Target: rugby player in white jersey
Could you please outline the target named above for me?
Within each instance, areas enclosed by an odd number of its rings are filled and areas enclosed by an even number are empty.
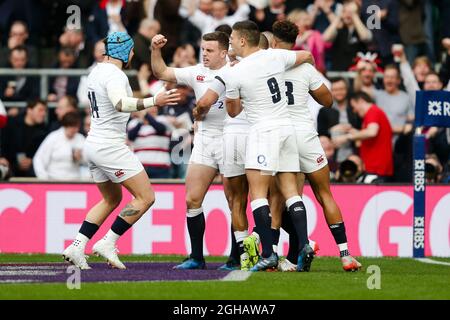
[[[148,177],[142,165],[126,144],[126,127],[131,112],[140,111],[155,105],[160,106],[175,104],[179,99],[179,95],[173,90],[166,92],[159,92],[154,97],[142,99],[133,98],[128,79],[122,69],[129,65],[133,55],[133,48],[134,44],[132,39],[126,32],[114,32],[105,39],[105,56],[103,62],[98,64],[90,73],[87,80],[88,84],[88,95],[91,106],[91,127],[85,143],[84,150],[92,177],[103,197],[88,213],[73,243],[63,251],[63,258],[81,269],[89,269],[85,255],[85,247],[88,242],[107,218],[120,203],[122,199],[121,184],[133,195],[134,199],[123,208],[106,235],[93,246],[93,253],[103,257],[115,268],[126,269],[125,265],[120,261],[117,255],[116,242],[150,207],[154,203],[155,197]]]
[[[284,77],[289,113],[296,131],[297,143],[299,154],[301,172],[305,174],[310,183],[317,200],[322,207],[327,223],[339,249],[344,271],[355,271],[361,268],[361,264],[349,254],[346,233],[342,214],[332,195],[330,188],[329,169],[326,156],[320,142],[307,103],[310,93],[318,103],[326,107],[332,107],[332,96],[328,89],[325,85],[319,72],[310,64],[302,64],[285,72]],[[278,21],[273,26],[273,48],[292,50],[299,32],[296,25],[289,21]],[[295,270],[295,264],[290,262],[297,257],[297,253],[300,247],[296,241],[290,241],[290,251],[287,258],[280,266],[281,271]],[[270,190],[272,212],[284,209],[283,200],[275,184]],[[283,228],[290,233],[291,238],[297,237],[292,231],[292,226],[290,226],[289,215],[283,213]],[[273,214],[272,228],[279,229],[282,224],[279,214]],[[302,194],[304,180],[304,174],[298,174],[298,188]],[[276,200],[281,198],[281,202]]]
[[[225,115],[225,97],[224,93],[210,109],[207,115],[199,117],[194,109],[193,114],[197,121],[198,128],[194,138],[194,145],[187,170],[186,183],[187,225],[191,242],[191,253],[188,259],[174,268],[181,269],[205,269],[205,264],[203,250],[203,240],[205,229],[205,218],[202,206],[204,198],[217,172],[223,173],[223,161],[222,138]],[[203,35],[201,44],[203,63],[195,66],[180,68],[172,68],[167,66],[161,56],[161,48],[168,42],[163,35],[156,35],[152,40],[152,52],[151,57],[152,71],[158,79],[187,85],[193,88],[197,99],[203,95],[211,82],[221,69],[227,65],[227,56],[229,39],[225,33],[217,31]]]
[[[259,256],[259,234],[253,233],[249,239],[248,230],[248,221],[246,213],[248,193],[248,183],[245,172],[245,157],[248,133],[250,126],[246,116],[245,111],[241,111],[237,116],[233,118],[226,114],[223,132],[223,143],[224,179],[227,190],[227,197],[229,201],[232,215],[232,227],[239,256],[240,269],[247,271],[256,264]],[[208,91],[197,101],[196,108],[197,114],[201,117],[205,116],[211,108],[225,92],[225,85],[221,77],[222,73],[226,73],[227,68],[223,68],[220,73],[210,85]],[[259,47],[263,49],[267,49],[269,45],[266,37],[261,34],[260,38]]]
[[[308,271],[313,257],[313,249],[308,245],[306,216],[303,202],[297,191],[296,174],[299,170],[299,163],[295,132],[290,120],[286,100],[283,94],[285,90],[283,78],[284,71],[291,67],[306,62],[312,62],[312,57],[310,53],[304,51],[294,52],[283,50],[261,50],[259,46],[260,33],[256,24],[250,21],[244,21],[234,24],[230,42],[233,51],[243,59],[223,74],[223,78],[215,80],[225,84],[227,100],[227,112],[232,117],[239,115],[243,107],[250,125],[247,143],[245,167],[250,191],[251,205],[255,222],[262,245],[261,257],[251,271],[258,271],[276,267],[278,263],[278,256],[273,252],[272,243],[270,211],[268,200],[268,192],[272,174],[276,174],[281,186],[281,192],[286,199],[286,204],[293,219],[299,226],[298,235],[305,244],[299,254],[298,263],[301,267],[301,271]]]

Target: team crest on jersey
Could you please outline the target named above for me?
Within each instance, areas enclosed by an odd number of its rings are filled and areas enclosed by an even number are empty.
[[[316,160],[318,164],[321,164],[324,160],[324,159],[323,155],[320,155]]]
[[[116,177],[119,178],[123,176],[125,174],[121,168],[120,170],[116,171],[115,174]]]
[[[204,82],[206,76],[202,75],[197,75],[196,80],[199,82]]]

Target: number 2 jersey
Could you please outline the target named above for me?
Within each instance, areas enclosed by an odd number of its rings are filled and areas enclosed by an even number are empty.
[[[116,88],[125,88],[128,96],[132,96],[132,91],[126,74],[119,68],[115,65],[110,63],[98,63],[89,74],[87,79],[88,95],[90,101],[92,117],[90,130],[88,134],[87,141],[102,143],[121,143],[125,144],[126,138],[126,131],[127,123],[130,117],[130,113],[118,112],[107,94]]]

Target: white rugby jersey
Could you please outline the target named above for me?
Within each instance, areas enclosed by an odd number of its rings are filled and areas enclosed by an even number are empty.
[[[228,113],[225,114],[223,133],[243,133],[247,134],[250,126],[246,115],[244,110],[240,114],[233,118],[228,115]],[[223,79],[224,75],[231,66],[226,67],[222,68],[220,73],[216,76],[216,80],[210,83],[209,89],[210,89],[217,93],[219,97],[225,95],[226,91],[225,83]]]
[[[321,75],[311,64],[305,63],[288,70],[284,73],[284,78],[286,89],[285,91],[288,105],[288,110],[293,124],[296,129],[307,130],[311,130],[315,131],[315,124],[308,106],[309,91],[317,90],[323,83]]]
[[[215,76],[219,74],[221,69],[216,70],[212,70],[200,64],[199,65],[182,68],[175,68],[174,70],[177,81],[177,83],[184,84],[192,87],[195,93],[196,99],[200,99],[205,94],[209,87],[210,83],[214,81]],[[220,95],[218,100],[210,109],[203,120],[198,122],[198,133],[210,136],[215,136],[222,135],[224,122],[226,112],[225,97],[224,93]]]
[[[113,64],[109,63],[98,63],[90,73],[87,79],[88,97],[90,101],[91,109],[91,127],[86,141],[114,143],[125,143],[126,139],[126,127],[131,113],[118,112],[108,97],[108,92],[117,88],[125,88],[128,96],[132,96],[132,90],[129,84],[128,78],[122,70]]]
[[[276,120],[282,120],[289,119],[289,113],[287,109],[286,97],[285,93],[284,72],[295,64],[296,58],[296,53],[292,51],[277,49],[270,49],[266,50],[260,50],[242,59],[238,64],[233,67],[228,69],[224,74],[224,80],[226,87],[226,97],[232,99],[236,99],[240,98],[248,120],[251,125],[266,123],[272,123]]]

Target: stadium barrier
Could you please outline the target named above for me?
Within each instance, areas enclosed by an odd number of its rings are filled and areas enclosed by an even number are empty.
[[[101,195],[94,184],[0,183],[0,252],[17,253],[60,253],[76,234],[89,208],[101,199]],[[413,257],[413,188],[409,185],[332,185],[332,191],[343,213],[348,234],[349,248],[354,256],[390,256]],[[154,184],[156,195],[156,202],[146,215],[128,232],[119,241],[120,254],[188,254],[189,240],[185,220],[185,188],[183,184]],[[450,195],[448,186],[429,186],[425,203],[426,214],[425,219],[425,255],[430,256],[450,257]],[[227,255],[230,247],[230,216],[222,186],[213,185],[207,195],[203,205],[206,217],[205,252],[210,255]],[[318,242],[320,246],[319,256],[336,256],[338,251],[324,219],[322,211],[308,185],[303,196],[307,209],[310,238]],[[131,195],[124,190],[122,203],[96,234],[87,249],[89,253],[93,243],[106,233],[120,209],[131,199]],[[279,248],[281,253],[285,254],[287,250],[287,236],[283,231]],[[254,221],[248,207],[251,228]]]

